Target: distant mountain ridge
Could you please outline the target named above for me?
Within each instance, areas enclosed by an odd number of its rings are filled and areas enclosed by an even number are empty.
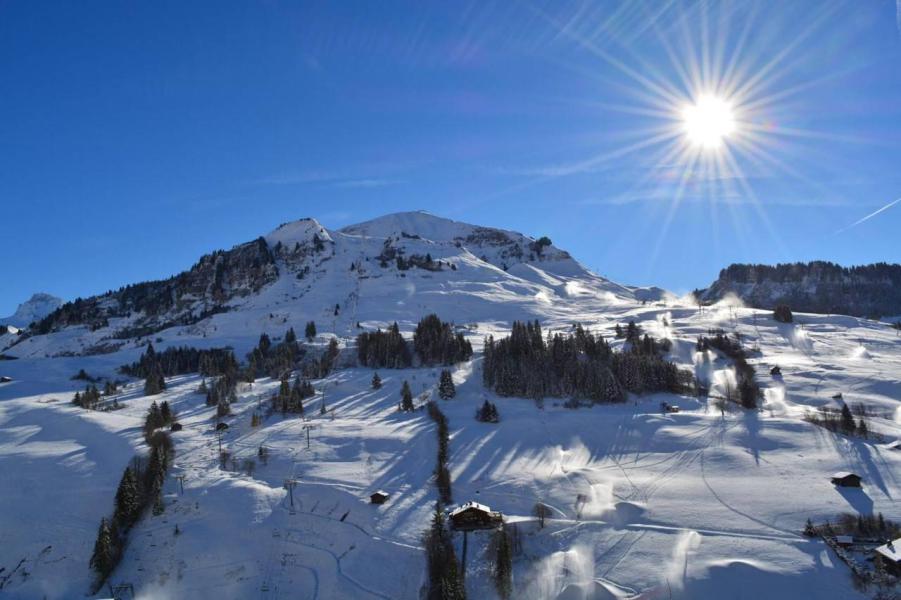
[[[842,314],[852,316],[877,318],[901,315],[901,264],[884,263],[847,267],[824,261],[815,261],[806,263],[790,263],[773,265],[753,264],[733,264],[721,271],[717,280],[708,289],[695,291],[701,301],[717,301],[729,294],[734,294],[750,307],[771,309],[780,304],[788,304],[793,311],[827,314]]]
[[[7,317],[0,317],[0,325],[10,325],[17,328],[23,328],[29,326],[31,323],[39,320],[51,313],[63,304],[63,300],[50,294],[39,292],[32,295],[30,299],[20,304],[14,314]]]
[[[533,238],[513,231],[458,222],[420,211],[392,214],[331,231],[311,217],[289,222],[254,240],[202,256],[190,269],[166,279],[136,283],[102,294],[65,303],[35,323],[15,346],[15,352],[27,355],[87,354],[106,353],[166,331],[181,338],[258,335],[271,321],[304,323],[308,319],[327,320],[350,335],[366,319],[379,323],[422,318],[432,306],[450,302],[447,317],[459,322],[465,319],[535,318],[549,310],[568,311],[581,302],[612,302],[635,298],[634,291],[593,274],[545,237]]]

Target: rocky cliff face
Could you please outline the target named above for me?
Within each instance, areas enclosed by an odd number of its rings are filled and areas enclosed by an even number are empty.
[[[829,314],[841,314],[876,318],[901,315],[901,265],[884,263],[852,267],[844,267],[830,262],[816,262],[769,265],[734,264],[721,271],[718,279],[708,288],[697,293],[703,301],[715,301],[733,293],[750,307],[772,309],[778,304],[788,304],[793,311]]]
[[[29,300],[19,305],[15,313],[8,317],[0,318],[0,325],[8,325],[18,328],[22,328],[26,327],[32,323],[41,319],[55,310],[64,302],[61,299],[46,293],[35,293]]]

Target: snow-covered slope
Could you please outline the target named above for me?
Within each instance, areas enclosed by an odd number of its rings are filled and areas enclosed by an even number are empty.
[[[632,291],[591,273],[566,252],[514,232],[465,224],[419,212],[390,215],[337,231],[329,231],[312,218],[285,224],[256,241],[204,257],[190,271],[161,282],[150,282],[62,307],[6,353],[22,357],[102,353],[140,346],[150,339],[196,344],[213,336],[244,348],[255,342],[261,331],[279,335],[287,325],[302,327],[306,320],[327,321],[335,332],[352,333],[358,324],[386,324],[395,321],[408,328],[426,314],[451,305],[458,324],[503,317],[505,321],[541,318],[548,314],[573,315],[632,300]]]
[[[263,238],[278,276],[247,295],[226,293],[228,310],[130,339],[108,337],[137,317],[114,317],[95,331],[78,323],[21,341],[8,351],[21,359],[0,362],[0,373],[13,379],[0,387],[0,598],[84,598],[92,580],[88,562],[100,518],[110,514],[118,478],[133,454],[144,450],[139,427],[152,400],[170,402],[185,429],[172,434],[177,457],[164,486],[165,513],[142,517],[110,582],[133,584],[138,598],[419,598],[426,573],[421,538],[434,508],[435,425],[423,411],[397,412],[401,383],[408,381],[419,402],[435,396],[440,369],[380,370],[382,389],[371,389],[372,370],[354,365],[356,334],[396,320],[405,334],[429,311],[457,324],[474,346],[475,356],[452,369],[458,395],[440,404],[450,423],[450,469],[455,503],[476,500],[501,511],[518,532],[520,550],[513,559],[515,599],[674,598],[863,599],[869,596],[853,586],[849,570],[823,542],[800,534],[808,517],[819,523],[846,511],[901,520],[901,453],[887,444],[901,435],[901,338],[886,325],[858,318],[795,313],[796,324],[776,323],[767,312],[721,303],[703,310],[670,298],[643,303],[629,290],[590,273],[553,244],[529,257],[532,239],[509,232],[481,228],[409,212],[330,232],[311,219],[284,225]],[[539,319],[545,332],[569,330],[575,322],[612,340],[615,326],[634,319],[647,333],[674,342],[669,356],[721,395],[735,377],[727,359],[695,351],[696,338],[714,328],[740,334],[765,395],[762,410],[720,409],[714,400],[665,394],[629,398],[627,403],[571,410],[549,397],[540,409],[531,399],[497,397],[481,385],[482,343],[486,335],[505,335],[514,319]],[[137,358],[142,345],[233,346],[240,358],[264,331],[276,337],[311,320],[318,326],[313,352],[337,337],[343,367],[317,381],[303,418],[273,415],[254,428],[250,417],[280,384],[266,378],[241,387],[221,443],[233,459],[220,464],[213,408],[206,407],[195,374],[170,378],[165,393],[148,399],[134,380],[116,396],[123,409],[107,413],[78,410],[69,400],[85,383],[70,379],[80,368],[97,377],[117,377],[116,368]],[[836,404],[837,392],[849,403],[863,403],[871,411],[869,440],[835,434],[804,421],[805,412]],[[489,532],[468,536],[466,584],[470,598],[494,600]],[[836,489],[828,477],[841,469],[861,474],[863,489]],[[485,399],[498,405],[500,424],[478,423],[472,416]],[[551,517],[542,530],[532,515],[537,501],[550,507]],[[386,505],[370,505],[367,495],[378,488],[391,493]],[[661,401],[680,407],[679,413],[660,413]],[[283,483],[295,478],[294,507]],[[108,344],[109,353],[79,354]],[[460,557],[463,539],[453,538]],[[778,365],[782,377],[768,375]]]
[[[61,299],[46,293],[35,293],[29,300],[20,304],[13,315],[6,317],[0,317],[0,325],[9,325],[19,328],[23,328],[43,318],[58,308],[63,302]]]

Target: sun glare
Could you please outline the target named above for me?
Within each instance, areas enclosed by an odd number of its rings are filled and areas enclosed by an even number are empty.
[[[696,146],[706,149],[715,149],[721,146],[725,138],[735,131],[735,121],[731,105],[724,99],[710,95],[706,95],[698,98],[696,102],[685,107],[682,112],[682,123],[684,132],[691,143]]]

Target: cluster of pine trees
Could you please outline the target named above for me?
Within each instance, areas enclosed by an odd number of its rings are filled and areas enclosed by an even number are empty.
[[[202,381],[198,392],[205,394],[205,402],[208,407],[217,406],[217,416],[222,417],[231,414],[230,406],[237,400],[236,389],[237,381],[234,376],[224,375],[213,380],[212,384],[208,386],[205,379]]]
[[[206,376],[216,376],[237,372],[238,364],[233,352],[227,348],[221,348],[199,349],[185,346],[168,348],[159,353],[155,352],[152,344],[148,344],[147,348],[138,361],[120,368],[121,372],[132,377],[145,378],[156,372],[161,373],[164,377],[199,372]]]
[[[136,457],[124,471],[116,492],[113,517],[101,520],[89,565],[96,572],[95,591],[101,586],[118,564],[121,559],[129,531],[151,504],[154,515],[161,514],[164,510],[162,498],[162,489],[166,474],[174,455],[171,439],[165,432],[156,431],[145,438],[151,450],[146,461]],[[155,416],[148,413],[147,422],[157,419],[162,408],[151,409]]]
[[[154,400],[148,410],[148,413],[145,419],[145,423],[143,428],[145,439],[149,440],[156,430],[162,427],[169,426],[175,422],[175,414],[166,400],[158,405]]]
[[[870,429],[864,414],[860,414],[859,418],[855,422],[855,418],[847,404],[843,403],[842,408],[838,410],[822,407],[814,414],[809,414],[805,416],[805,420],[825,428],[833,432],[840,433],[849,436],[855,435],[864,438],[868,438],[870,434]]]
[[[293,328],[289,328],[280,343],[274,345],[266,333],[261,334],[258,344],[247,356],[248,365],[246,371],[248,381],[252,381],[257,377],[267,376],[276,379],[281,379],[290,375],[290,372],[296,369],[299,362],[305,355],[305,351],[299,343]]]
[[[433,365],[437,364],[448,365],[468,360],[472,355],[472,346],[464,337],[462,333],[454,334],[452,324],[444,322],[435,314],[429,314],[418,323],[414,332],[413,341],[414,349],[423,365]]]
[[[76,392],[72,401],[74,405],[91,410],[95,409],[101,398],[101,394],[95,384],[88,384],[83,392]]]
[[[572,334],[565,335],[557,333],[544,339],[539,322],[514,322],[510,336],[497,340],[489,336],[485,345],[483,365],[483,381],[485,386],[504,396],[521,396],[539,399],[546,397],[559,397],[584,398],[596,403],[619,402],[625,400],[625,392],[641,393],[661,391],[683,393],[692,387],[693,377],[689,372],[679,370],[674,363],[664,359],[661,355],[665,347],[648,336],[639,339],[637,332],[628,346],[621,352],[614,352],[602,336],[595,336],[577,324]]]
[[[414,351],[423,365],[449,365],[469,359],[472,355],[472,346],[461,333],[454,334],[452,325],[442,321],[436,314],[431,314],[420,320],[414,332],[412,350],[400,332],[397,323],[393,323],[386,331],[364,332],[357,336],[358,360],[363,365],[378,368],[405,368],[412,365]]]
[[[303,415],[304,411],[303,400],[315,396],[315,391],[309,380],[296,377],[292,388],[287,378],[281,380],[280,387],[278,393],[273,396],[271,401],[272,409],[279,411],[283,414],[291,413]]]
[[[763,395],[755,378],[755,370],[747,361],[747,353],[741,344],[740,339],[737,335],[733,338],[728,337],[723,331],[715,331],[711,337],[699,336],[696,346],[697,351],[704,352],[711,348],[718,350],[732,360],[736,376],[736,390],[729,387],[725,390],[727,400],[737,402],[744,408],[752,409],[757,407],[759,398]]]
[[[386,331],[378,330],[374,332],[362,332],[357,337],[358,360],[363,365],[378,368],[405,368],[412,365],[412,354],[406,341],[400,332],[396,321]]]

